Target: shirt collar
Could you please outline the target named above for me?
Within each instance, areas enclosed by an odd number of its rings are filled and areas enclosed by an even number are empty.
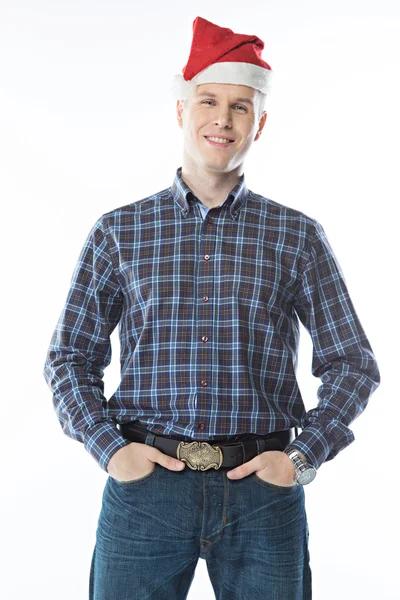
[[[198,201],[198,199],[189,187],[183,180],[181,175],[182,167],[179,167],[176,172],[171,188],[171,193],[175,202],[177,203],[181,211],[183,217],[187,217],[190,211],[191,205],[194,201]],[[244,173],[243,173],[238,183],[233,188],[224,201],[228,204],[230,201],[229,212],[232,220],[236,220],[238,217],[240,209],[247,199],[249,191],[246,184]]]

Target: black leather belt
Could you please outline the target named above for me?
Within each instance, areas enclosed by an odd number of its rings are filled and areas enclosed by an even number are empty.
[[[120,430],[125,439],[135,442],[146,443],[157,448],[162,452],[183,461],[190,469],[203,471],[211,468],[218,469],[222,467],[231,468],[247,462],[262,452],[273,450],[283,451],[288,444],[294,439],[294,428],[275,432],[262,436],[257,436],[253,438],[227,441],[221,440],[197,441],[184,441],[177,438],[154,434],[138,422],[119,424]]]

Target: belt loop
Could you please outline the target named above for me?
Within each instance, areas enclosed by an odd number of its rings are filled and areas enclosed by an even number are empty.
[[[259,454],[263,453],[265,449],[265,439],[263,438],[256,438],[258,453]]]
[[[154,442],[156,435],[149,431],[146,436],[145,444],[152,446],[154,446]]]

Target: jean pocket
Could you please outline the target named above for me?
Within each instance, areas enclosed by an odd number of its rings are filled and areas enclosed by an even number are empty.
[[[260,477],[255,473],[254,472],[251,476],[252,478],[256,483],[265,487],[273,489],[277,491],[284,492],[291,492],[293,489],[298,487],[298,486],[297,482],[290,486],[283,486],[272,483],[265,480]]]
[[[127,487],[137,485],[144,483],[153,477],[158,472],[161,467],[162,466],[158,463],[154,463],[154,466],[150,472],[143,476],[142,477],[131,480],[122,481],[112,477],[113,481],[119,485],[125,487]]]

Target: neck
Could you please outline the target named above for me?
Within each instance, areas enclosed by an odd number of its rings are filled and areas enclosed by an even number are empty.
[[[228,194],[239,181],[243,173],[243,163],[232,171],[224,173],[210,170],[203,168],[184,159],[181,174],[182,179],[205,206],[212,208],[220,205],[226,198]]]

